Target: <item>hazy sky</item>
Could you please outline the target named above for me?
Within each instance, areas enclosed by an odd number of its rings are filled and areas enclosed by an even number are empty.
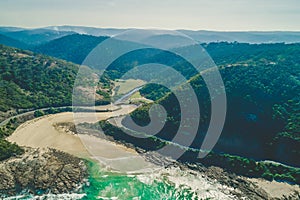
[[[187,0],[183,1],[175,0],[75,0],[0,0],[0,26],[7,26],[38,27],[53,25],[78,25],[102,27],[123,27],[150,28],[179,29],[210,30],[291,30],[300,31],[300,0]]]

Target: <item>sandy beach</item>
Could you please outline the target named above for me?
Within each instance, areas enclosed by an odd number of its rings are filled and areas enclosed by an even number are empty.
[[[55,126],[60,123],[74,123],[74,118],[76,118],[75,123],[80,123],[85,122],[94,123],[100,120],[104,120],[110,117],[123,115],[131,112],[137,107],[134,105],[122,105],[120,109],[113,112],[89,113],[77,113],[76,117],[74,113],[68,112],[45,116],[26,122],[19,127],[17,129],[8,139],[8,141],[14,142],[21,146],[36,148],[54,148],[82,158],[91,158],[98,161],[102,165],[111,170],[128,173],[136,173],[147,170],[152,170],[155,166],[147,161],[132,149],[126,147],[103,139],[88,135],[80,134],[81,135],[74,134],[57,129]]]
[[[21,146],[37,148],[54,148],[82,158],[87,158],[95,160],[99,162],[100,166],[110,171],[132,174],[156,174],[160,168],[152,163],[148,162],[133,149],[127,147],[95,136],[84,134],[75,134],[69,131],[57,128],[57,124],[62,123],[74,123],[74,113],[68,112],[45,116],[23,123],[8,139],[9,141],[14,142]],[[261,179],[249,179],[248,180],[267,192],[272,198],[281,198],[285,195],[291,195],[296,191],[300,192],[299,186],[295,185],[290,185],[286,183],[271,182]],[[111,117],[123,115],[131,112],[137,108],[133,105],[122,105],[121,108],[113,112],[87,113],[77,113],[75,123],[79,123],[86,122],[93,123],[98,121],[107,119]]]

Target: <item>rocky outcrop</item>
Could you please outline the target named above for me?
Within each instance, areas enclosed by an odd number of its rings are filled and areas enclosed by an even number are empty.
[[[203,171],[210,179],[216,180],[220,183],[224,185],[226,185],[235,189],[232,193],[239,197],[241,200],[244,196],[252,200],[266,200],[271,199],[268,193],[255,185],[242,176],[238,176],[234,174],[226,172],[221,168],[212,166]]]
[[[51,149],[42,150],[36,149],[27,149],[24,155],[7,160],[0,163],[0,175],[1,179],[0,186],[0,197],[15,195],[25,190],[33,194],[37,194],[48,193],[57,194],[75,192],[79,192],[81,186],[85,183],[87,175],[87,169],[85,163],[80,159],[66,153]]]

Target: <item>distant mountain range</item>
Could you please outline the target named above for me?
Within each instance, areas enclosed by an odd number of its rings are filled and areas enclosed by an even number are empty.
[[[10,27],[0,27],[0,34],[11,38],[23,43],[27,45],[37,45],[51,41],[51,40],[59,38],[68,35],[76,33],[76,32],[59,31],[55,31],[48,29],[43,28],[33,29],[26,29]]]
[[[201,42],[206,43],[215,42],[219,42],[223,41],[228,42],[251,43],[299,43],[300,41],[300,32],[283,32],[279,31],[267,32],[259,32],[261,31],[253,32],[227,32],[221,31],[223,32],[209,31],[198,31],[182,30],[178,30],[181,32],[189,36],[195,40]]]
[[[90,35],[95,36],[108,36],[110,37],[131,29],[102,28],[89,27],[79,26],[50,26],[48,27],[38,28],[34,29],[30,29],[15,27],[0,27],[0,34],[10,38],[9,40],[14,39],[21,43],[16,46],[15,41],[7,42],[6,41],[6,45],[17,47],[24,46],[33,46],[43,44],[55,39],[61,38],[61,37],[77,33],[78,34]],[[180,33],[182,33],[197,41],[201,43],[222,42],[222,41],[227,42],[252,43],[300,43],[300,32],[276,31],[269,32],[257,31],[242,32],[240,31],[235,32],[217,31],[207,31],[201,30],[197,31],[189,30],[176,30]],[[0,43],[5,44],[1,38]]]
[[[93,27],[75,26],[48,26],[50,27],[45,27],[45,29],[62,32],[75,32],[80,34],[84,34],[96,36],[111,36],[119,34],[125,31],[129,30],[130,29],[125,29],[107,28],[97,28]]]

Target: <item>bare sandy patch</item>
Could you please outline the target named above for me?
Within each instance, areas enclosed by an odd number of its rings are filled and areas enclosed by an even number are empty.
[[[134,105],[127,105],[125,106],[121,106],[121,109],[113,112],[89,113],[77,113],[76,116],[77,120],[74,123],[74,113],[69,112],[50,115],[29,121],[21,125],[8,139],[9,141],[14,142],[21,146],[37,148],[54,148],[71,154],[79,157],[95,159],[108,168],[112,170],[129,173],[133,173],[154,167],[154,165],[148,162],[133,149],[128,148],[122,145],[111,142],[107,140],[89,135],[81,134],[76,134],[63,126],[64,125],[87,122],[91,124],[100,120],[104,120],[110,117],[123,115],[131,112],[137,107]]]
[[[22,146],[37,148],[54,148],[77,156],[84,157],[89,155],[87,151],[80,140],[77,135],[66,134],[59,131],[54,127],[55,124],[61,122],[65,120],[69,122],[72,120],[72,113],[59,113],[61,114],[51,115],[29,121],[23,124],[19,127],[17,129],[8,139],[8,141],[15,142],[19,145]]]
[[[122,145],[118,145],[112,142],[88,135],[78,135],[93,159],[99,161],[103,165],[109,169],[114,171],[127,173],[130,174],[140,173],[151,172],[157,168],[154,164],[148,162],[134,150],[126,147]]]

